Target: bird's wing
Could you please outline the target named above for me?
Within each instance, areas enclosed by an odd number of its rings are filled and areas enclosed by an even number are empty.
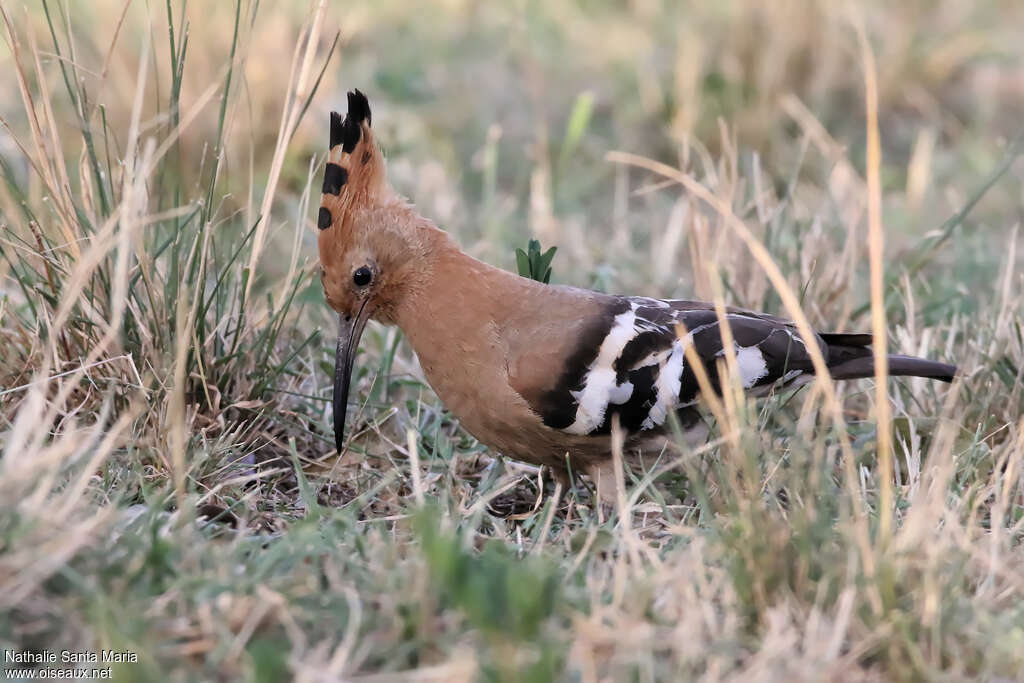
[[[608,297],[603,303],[599,314],[570,329],[576,337],[561,353],[560,363],[551,363],[549,348],[541,346],[521,357],[510,368],[510,382],[548,426],[576,435],[608,434],[613,414],[618,414],[623,429],[630,433],[664,428],[668,414],[696,403],[699,383],[684,351],[692,344],[714,388],[718,391],[717,360],[724,355],[719,318],[711,305],[699,302],[628,297]],[[780,381],[788,383],[813,372],[806,346],[792,324],[780,318],[731,309],[726,314],[734,341],[737,364],[744,387],[751,389],[764,388]],[[530,372],[527,368],[558,367],[558,371]],[[818,337],[815,342],[827,353],[827,345]]]

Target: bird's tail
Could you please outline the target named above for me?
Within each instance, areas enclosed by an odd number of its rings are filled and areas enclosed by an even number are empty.
[[[876,373],[873,352],[870,345],[873,336],[866,334],[820,334],[828,347],[829,367],[830,373],[834,379],[852,379],[873,377]],[[888,356],[888,376],[908,376],[929,378],[951,383],[958,372],[957,366],[918,357],[892,354]]]

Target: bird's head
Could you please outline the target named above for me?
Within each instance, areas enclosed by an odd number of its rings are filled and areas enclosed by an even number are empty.
[[[336,445],[341,452],[348,391],[355,353],[364,327],[370,318],[392,323],[396,310],[405,302],[425,266],[423,255],[432,230],[424,230],[426,223],[388,184],[383,156],[376,145],[371,130],[371,113],[366,96],[356,90],[348,94],[348,111],[344,118],[332,111],[330,126],[330,150],[326,166],[318,217],[321,278],[327,303],[340,315],[334,383],[334,412]]]

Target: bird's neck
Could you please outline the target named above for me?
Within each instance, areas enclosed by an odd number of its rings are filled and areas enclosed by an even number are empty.
[[[463,252],[446,233],[435,229],[428,237],[420,264],[415,273],[405,281],[408,288],[401,301],[394,309],[391,321],[400,327],[422,360],[456,349],[466,353],[475,353],[488,344],[496,328],[501,326],[511,311],[532,299],[539,284],[478,260]]]

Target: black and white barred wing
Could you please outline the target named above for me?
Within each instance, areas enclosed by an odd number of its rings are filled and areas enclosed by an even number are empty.
[[[548,426],[576,435],[609,434],[613,415],[618,414],[622,427],[629,433],[663,429],[669,414],[697,403],[699,383],[685,353],[691,345],[704,366],[713,387],[719,392],[718,359],[724,355],[719,318],[710,305],[688,301],[669,301],[632,297],[610,298],[603,314],[589,323],[560,375],[552,379],[551,385],[532,405]],[[731,310],[726,314],[732,333],[739,372],[744,387],[757,393],[778,382],[789,383],[812,374],[812,366],[803,340],[790,323],[778,318]],[[681,337],[676,331],[680,323],[687,332]],[[820,339],[814,341],[825,348]]]

